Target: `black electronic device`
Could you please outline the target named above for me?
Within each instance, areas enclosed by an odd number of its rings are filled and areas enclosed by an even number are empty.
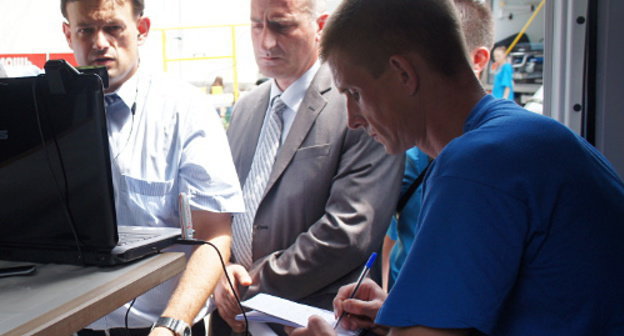
[[[171,229],[166,239],[155,238],[151,246],[118,246],[120,228],[134,232],[144,227],[118,227],[116,221],[111,168],[101,75],[80,72],[64,61],[47,61],[44,73],[36,77],[6,78],[0,79],[0,172],[0,259],[60,263],[109,265],[126,262],[154,253],[171,244],[179,234],[179,229]],[[149,234],[157,235],[158,228],[147,228]]]

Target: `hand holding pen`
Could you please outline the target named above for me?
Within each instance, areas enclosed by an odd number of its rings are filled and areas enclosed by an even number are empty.
[[[349,329],[369,328],[374,326],[374,319],[387,294],[373,281],[366,277],[376,257],[376,253],[373,253],[364,267],[356,283],[347,285],[340,288],[334,301],[334,309],[339,317],[334,326],[335,329],[341,322],[347,313],[351,318],[348,319]],[[358,300],[350,300],[354,298]]]
[[[333,302],[334,307],[334,311],[339,317],[333,326],[329,325],[325,320],[318,316],[314,316],[310,317],[307,327],[294,329],[286,327],[288,334],[292,336],[323,335],[337,335],[336,328],[340,325],[341,321],[345,323],[344,329],[351,330],[372,330],[379,335],[386,335],[388,330],[375,324],[374,320],[387,295],[383,289],[372,280],[366,278],[376,257],[376,253],[373,253],[364,267],[356,282],[340,288]],[[378,328],[381,332],[377,333]],[[348,318],[342,319],[348,315]]]

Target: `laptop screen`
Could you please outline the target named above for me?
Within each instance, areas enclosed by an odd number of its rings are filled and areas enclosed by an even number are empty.
[[[117,241],[117,229],[111,180],[110,164],[101,78],[94,74],[81,74],[64,62],[46,63],[46,73],[37,77],[9,78],[0,79],[0,258],[4,247],[16,247],[51,248],[73,250],[79,245],[82,250],[112,249]]]

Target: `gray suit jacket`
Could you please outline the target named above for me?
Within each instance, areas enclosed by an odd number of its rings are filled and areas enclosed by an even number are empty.
[[[259,292],[264,292],[330,309],[332,300],[339,287],[355,280],[368,256],[380,247],[398,198],[403,168],[403,156],[388,156],[383,147],[362,130],[348,130],[345,99],[333,85],[329,68],[322,66],[308,89],[284,144],[280,147],[265,193],[255,216],[252,249],[254,263],[250,271],[254,284],[242,293],[243,298],[249,298]],[[266,110],[269,102],[270,82],[265,82],[238,102],[233,111],[230,125],[227,133],[239,178],[243,186],[249,172]]]

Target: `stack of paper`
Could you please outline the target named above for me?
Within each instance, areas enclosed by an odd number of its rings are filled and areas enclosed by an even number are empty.
[[[241,303],[245,307],[253,310],[246,313],[248,320],[267,323],[275,323],[295,327],[302,327],[307,326],[309,317],[313,315],[318,315],[333,326],[336,321],[333,312],[323,309],[295,302],[267,294],[261,293]],[[345,330],[340,327],[336,330],[338,335],[351,336],[355,336],[359,335],[359,331],[353,331]],[[240,321],[244,320],[243,315],[239,314],[235,318]]]

